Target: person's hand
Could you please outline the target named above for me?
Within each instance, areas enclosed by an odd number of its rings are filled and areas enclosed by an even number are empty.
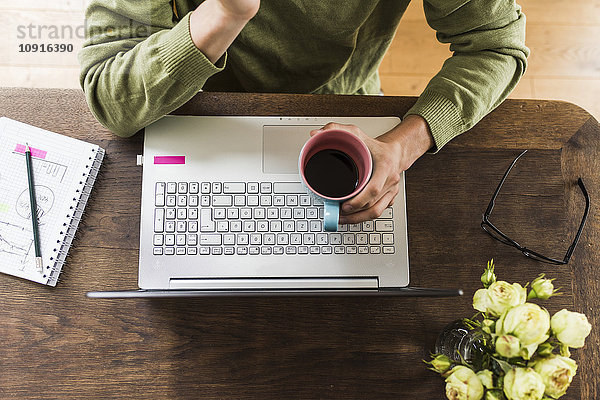
[[[192,13],[189,20],[190,34],[192,40],[195,46],[214,64],[225,52],[249,20],[253,18],[258,11],[260,6],[260,0],[206,0],[199,5]]]
[[[352,224],[378,218],[386,208],[392,205],[398,192],[402,172],[409,168],[417,159],[433,146],[434,142],[426,122],[421,116],[409,115],[398,125],[388,132],[374,139],[366,135],[361,129],[354,125],[346,125],[334,123],[329,123],[320,129],[311,131],[312,136],[325,129],[338,129],[345,130],[358,136],[367,146],[372,154],[373,162],[373,172],[369,182],[362,191],[353,198],[348,200],[342,204],[339,224]]]

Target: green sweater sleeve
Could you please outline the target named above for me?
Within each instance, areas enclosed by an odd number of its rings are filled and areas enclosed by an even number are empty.
[[[189,30],[189,13],[178,22],[173,19],[173,12],[168,2],[129,0],[114,2],[93,0],[86,11],[87,37],[79,56],[81,67],[80,82],[91,110],[97,119],[105,126],[120,136],[129,136],[184,104],[200,90],[208,78],[223,69],[225,56],[214,65],[193,44]]]
[[[420,115],[427,121],[435,141],[435,147],[432,151],[437,151],[450,140],[469,129],[503,101],[517,84],[525,71],[529,50],[525,45],[525,16],[518,5],[509,0],[424,0],[425,13],[428,23],[437,33],[437,39],[442,43],[450,43],[450,50],[454,53],[444,64],[439,72],[431,80],[415,104],[407,113]]]

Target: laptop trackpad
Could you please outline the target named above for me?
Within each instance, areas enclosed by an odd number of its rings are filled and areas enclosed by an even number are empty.
[[[309,132],[314,129],[319,129],[323,125],[267,125],[263,127],[263,173],[284,174],[298,174],[298,157],[303,145],[310,137]]]

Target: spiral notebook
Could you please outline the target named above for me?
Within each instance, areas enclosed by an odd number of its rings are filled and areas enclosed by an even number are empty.
[[[104,156],[104,150],[96,145],[55,133],[3,117],[0,120],[0,272],[55,287]],[[35,265],[34,243],[32,227],[25,153],[26,144],[30,145],[31,150],[41,249],[43,264],[43,273],[39,272]]]

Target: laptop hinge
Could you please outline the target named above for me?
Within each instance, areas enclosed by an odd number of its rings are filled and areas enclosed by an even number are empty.
[[[270,279],[266,278],[236,279],[204,279],[174,278],[170,279],[169,289],[194,289],[217,290],[264,290],[287,289],[378,289],[378,279],[374,277],[372,278],[366,277],[364,278],[274,278]]]

